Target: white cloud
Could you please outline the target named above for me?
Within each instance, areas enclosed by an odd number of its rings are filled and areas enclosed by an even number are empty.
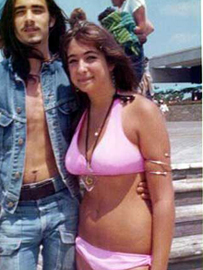
[[[192,16],[199,16],[200,14],[200,1],[198,0],[192,0],[186,1],[188,0],[184,0],[182,1],[178,1],[174,3],[169,3],[169,2],[164,6],[161,9],[161,13],[162,15],[171,16],[179,16],[183,17]]]
[[[169,44],[173,44],[178,43],[180,45],[189,45],[191,47],[196,46],[197,43],[200,43],[200,35],[197,33],[189,34],[191,33],[177,33],[175,34],[171,37],[169,42],[171,43]]]

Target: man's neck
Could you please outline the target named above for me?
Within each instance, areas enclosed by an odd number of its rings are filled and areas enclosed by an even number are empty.
[[[43,53],[42,51],[43,59],[41,60],[42,59],[33,58],[29,58],[30,70],[30,74],[37,75],[39,75],[41,69],[42,61],[49,61],[51,59],[51,55],[50,52]]]
[[[40,44],[40,45],[35,47],[36,50],[39,51],[40,54],[43,58],[43,60],[34,58],[29,58],[30,68],[30,73],[36,75],[38,75],[41,69],[42,60],[43,61],[47,61],[51,59],[51,54],[48,47],[48,43],[44,44]]]
[[[39,75],[41,68],[42,61],[38,59],[32,58],[29,59],[30,67],[30,74],[35,75]]]

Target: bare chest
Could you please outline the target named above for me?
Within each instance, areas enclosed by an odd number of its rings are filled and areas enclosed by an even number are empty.
[[[43,102],[43,96],[42,92],[41,85],[40,83],[36,84],[33,85],[33,84],[28,83],[27,87],[26,104],[26,112],[28,124],[36,124],[36,123],[40,124],[44,123],[45,119],[45,114]]]

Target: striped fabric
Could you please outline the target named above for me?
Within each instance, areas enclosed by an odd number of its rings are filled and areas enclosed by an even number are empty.
[[[103,18],[101,22],[102,26],[108,30],[114,37],[118,43],[122,45],[124,48],[128,47],[134,54],[139,55],[140,50],[138,49],[139,42],[138,38],[134,32],[134,30],[136,26],[133,18],[130,13],[126,12],[124,12],[114,11],[104,18]]]

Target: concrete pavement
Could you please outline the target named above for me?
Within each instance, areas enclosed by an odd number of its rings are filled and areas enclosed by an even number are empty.
[[[171,152],[172,164],[185,164],[202,163],[202,122],[198,121],[200,122],[167,122],[167,127],[169,134],[171,145]]]

